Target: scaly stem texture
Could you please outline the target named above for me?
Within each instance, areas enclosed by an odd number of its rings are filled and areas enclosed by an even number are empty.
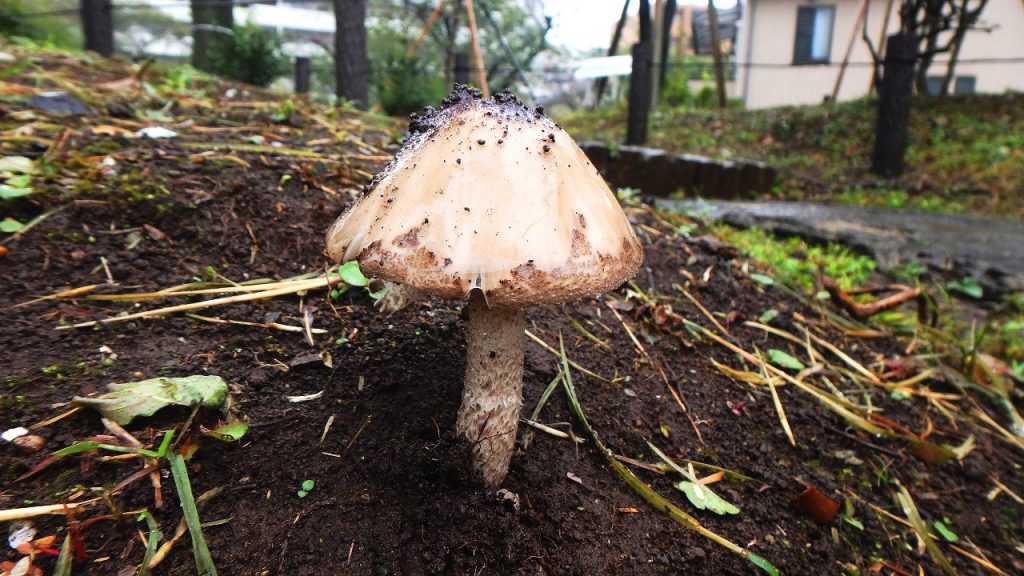
[[[462,403],[457,422],[457,432],[465,436],[472,445],[474,470],[481,475],[488,488],[494,488],[501,484],[507,473],[513,449],[521,405],[525,323],[523,309],[488,308],[480,291],[473,291],[468,305],[467,364]]]

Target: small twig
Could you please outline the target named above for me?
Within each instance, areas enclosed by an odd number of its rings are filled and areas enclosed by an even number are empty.
[[[578,444],[582,444],[586,440],[556,429],[541,423],[521,417],[522,422],[536,429],[556,437],[564,439],[569,439]]]
[[[21,238],[23,236],[33,228],[49,218],[61,212],[74,204],[75,203],[69,203],[54,208],[45,212],[34,218],[20,228],[13,234],[0,242],[0,246],[13,240]]]
[[[59,415],[35,424],[30,426],[28,429],[32,431],[45,427],[60,421],[82,410],[82,407],[77,406]]]
[[[344,457],[359,437],[365,428],[371,423],[372,419],[372,415],[367,417],[366,421],[363,424],[357,431],[352,438],[348,443],[342,453],[340,457]]]
[[[6,522],[25,519],[45,515],[67,515],[100,500],[100,498],[96,498],[85,502],[47,505],[10,509],[4,510],[0,510],[0,522]]]
[[[705,308],[697,298],[692,295],[689,291],[677,284],[673,284],[673,288],[682,293],[690,302],[694,304],[703,315],[720,331],[728,336],[731,336],[728,330],[718,322],[716,318]]]
[[[921,289],[899,284],[894,284],[879,288],[873,288],[869,290],[862,290],[861,293],[884,291],[899,291],[894,295],[865,304],[859,303],[852,299],[850,295],[856,292],[842,290],[835,281],[824,275],[821,280],[823,286],[835,302],[857,320],[865,320],[876,314],[896,307],[905,302],[919,298],[921,294]]]
[[[294,282],[290,286],[248,294],[218,298],[166,307],[159,309],[112,317],[65,326],[58,326],[56,330],[64,330],[87,327],[143,318],[149,318],[166,315],[175,312],[179,312],[226,304],[265,299],[312,289],[328,287],[335,283],[340,282],[340,278],[319,278],[314,280]]]
[[[600,375],[583,367],[574,361],[570,360],[569,365],[583,373],[605,384],[612,384],[613,381],[603,377]],[[557,357],[559,355],[558,351],[549,345],[540,338],[532,333],[528,330],[524,330],[525,335],[551,353]]]
[[[258,322],[243,321],[204,316],[196,314],[186,314],[187,317],[206,322],[222,324],[228,324],[273,329],[288,332],[300,333],[304,331],[304,327],[281,324],[276,322],[268,322],[264,323]],[[323,334],[329,331],[325,329],[315,328],[311,328],[312,334]]]

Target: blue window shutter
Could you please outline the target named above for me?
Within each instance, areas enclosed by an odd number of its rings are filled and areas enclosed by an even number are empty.
[[[793,59],[794,63],[807,63],[812,61],[812,45],[814,33],[816,12],[815,7],[806,6],[802,6],[798,8],[794,53]]]

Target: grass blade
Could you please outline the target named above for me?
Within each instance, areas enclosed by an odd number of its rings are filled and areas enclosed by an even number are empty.
[[[646,501],[655,508],[662,511],[679,524],[696,532],[742,557],[772,576],[778,576],[780,571],[765,559],[736,544],[706,528],[696,519],[677,507],[648,486],[615,458],[611,451],[602,443],[599,437],[589,424],[576,395],[569,370],[569,362],[565,353],[564,342],[560,342],[562,368],[564,375],[562,381],[570,407],[577,419],[594,442],[598,450],[617,474]]]
[[[203,534],[196,504],[192,492],[184,459],[181,454],[171,454],[169,458],[172,474],[184,516],[192,541],[199,576],[217,576],[217,572]]]
[[[564,375],[560,368],[555,377],[543,392],[529,420],[538,423],[540,414],[555,389]],[[532,437],[532,431],[528,430],[523,433],[522,442],[524,450],[528,448],[530,442]]]
[[[156,554],[162,535],[158,525],[148,510],[142,513],[140,518],[145,520],[149,529],[149,533],[146,550],[141,564],[138,571],[137,576],[148,576],[150,573],[150,563]]]
[[[65,537],[53,572],[53,576],[71,576],[72,570],[73,552],[71,538],[70,534]]]
[[[911,495],[901,483],[896,494],[897,499],[912,527],[932,558],[948,576],[958,576],[958,572],[945,557],[938,545],[932,538],[926,523],[921,517]]]

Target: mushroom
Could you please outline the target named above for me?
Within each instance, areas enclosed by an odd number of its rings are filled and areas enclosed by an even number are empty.
[[[455,429],[472,445],[474,467],[489,488],[498,487],[507,474],[519,418],[524,358],[524,310],[531,305],[560,303],[600,295],[634,276],[642,260],[642,248],[613,193],[571,137],[538,109],[532,111],[507,91],[484,100],[478,91],[458,84],[439,110],[428,109],[411,119],[409,136],[394,158],[327,232],[327,252],[335,261],[357,260],[366,275],[412,287],[424,294],[451,300],[468,300],[467,357],[463,398]]]

